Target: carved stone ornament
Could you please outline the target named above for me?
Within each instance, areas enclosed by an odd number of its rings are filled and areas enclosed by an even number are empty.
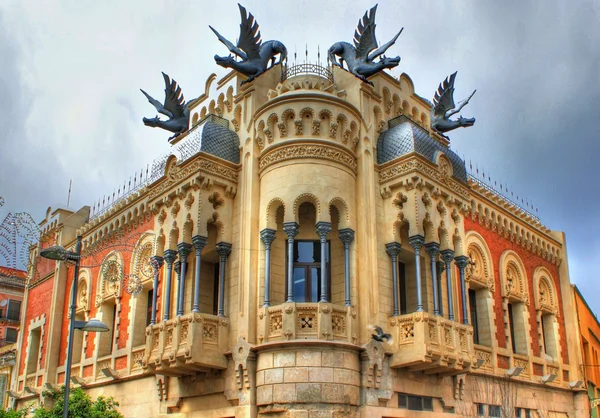
[[[457,72],[455,72],[440,84],[433,98],[433,108],[431,114],[431,128],[443,136],[446,136],[442,134],[460,127],[466,127],[473,126],[475,122],[475,118],[466,118],[460,117],[456,120],[451,120],[450,117],[460,112],[473,96],[476,90],[465,100],[459,102],[458,106],[455,105],[453,97],[454,89],[454,83]]]
[[[356,173],[357,171],[357,164],[356,159],[353,155],[346,151],[338,148],[326,145],[317,145],[300,144],[292,145],[282,146],[268,152],[260,158],[259,167],[261,171],[273,164],[284,161],[295,159],[304,159],[306,158],[327,160],[336,162],[346,166]]]
[[[167,130],[175,134],[170,139],[174,138],[187,130],[189,125],[189,118],[190,112],[188,104],[185,101],[181,89],[175,80],[171,80],[167,74],[162,72],[165,84],[165,99],[163,105],[143,90],[141,90],[148,100],[156,109],[160,113],[170,118],[166,121],[160,120],[158,116],[151,118],[143,118],[143,121],[146,126],[157,127]]]
[[[270,40],[263,43],[261,37],[258,24],[252,14],[247,12],[245,8],[238,4],[241,17],[240,32],[236,46],[221,35],[213,28],[209,26],[218,38],[229,50],[233,54],[239,57],[239,61],[231,55],[222,57],[215,55],[215,62],[219,65],[225,68],[230,68],[249,77],[242,84],[252,81],[273,66],[282,62],[287,59],[287,50],[284,44],[275,40]],[[275,58],[278,54],[280,57],[279,61],[275,63]]]
[[[389,58],[384,55],[388,48],[392,46],[402,32],[403,28],[388,42],[378,48],[377,40],[375,34],[375,20],[377,5],[375,5],[359,20],[357,29],[354,34],[353,45],[347,42],[336,42],[328,49],[328,59],[332,64],[343,68],[345,62],[349,72],[363,81],[372,85],[373,84],[366,79],[386,68],[394,68],[400,63],[400,57]],[[375,59],[381,56],[378,62],[374,62]],[[340,57],[338,62],[336,56]]]

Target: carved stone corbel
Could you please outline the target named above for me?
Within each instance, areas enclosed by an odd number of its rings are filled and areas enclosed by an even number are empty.
[[[382,343],[374,340],[372,340],[365,345],[360,355],[361,363],[362,386],[361,397],[361,404],[372,406],[379,406],[391,399],[393,392],[392,378],[389,363],[389,359]]]

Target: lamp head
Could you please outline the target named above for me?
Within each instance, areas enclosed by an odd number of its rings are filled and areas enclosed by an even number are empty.
[[[88,321],[75,321],[74,328],[84,331],[91,332],[105,332],[109,331],[108,326],[103,323],[99,320],[95,318],[93,318]]]
[[[550,373],[552,374],[543,375],[541,380],[543,384],[551,383],[557,376],[558,375],[554,374]]]
[[[515,377],[519,375],[522,371],[523,369],[520,367],[514,367],[506,371],[506,375],[509,377]]]
[[[573,389],[574,389],[578,388],[582,386],[583,382],[582,380],[577,380],[569,382],[569,387]]]
[[[74,253],[67,250],[61,246],[55,245],[40,251],[40,256],[48,259],[60,261],[71,260],[76,260],[78,256]]]

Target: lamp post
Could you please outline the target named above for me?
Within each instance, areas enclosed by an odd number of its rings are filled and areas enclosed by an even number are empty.
[[[73,344],[73,334],[75,329],[91,332],[105,332],[109,330],[105,324],[94,318],[87,321],[79,321],[75,320],[79,268],[81,253],[81,236],[77,236],[76,252],[71,252],[60,246],[53,246],[41,251],[39,255],[50,260],[63,261],[75,261],[74,276],[74,281],[72,286],[70,310],[69,332],[65,376],[65,396],[64,403],[63,418],[68,418],[68,410],[72,356]]]

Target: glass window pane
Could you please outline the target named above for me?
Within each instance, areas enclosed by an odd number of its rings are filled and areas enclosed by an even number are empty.
[[[5,341],[8,343],[13,343],[17,341],[17,330],[13,328],[6,328]]]
[[[295,267],[293,274],[293,289],[294,301],[299,302],[306,302],[306,269],[303,267]]]
[[[310,241],[295,241],[295,245],[297,249],[295,252],[295,262],[310,263],[316,262],[315,255],[319,254],[315,247],[317,247],[318,243],[316,244]]]
[[[311,277],[311,297],[310,302],[318,302],[320,297],[320,268],[312,267],[311,269],[310,267]]]
[[[433,405],[432,398],[428,397],[424,397],[423,400],[423,410],[432,411],[433,411]]]
[[[7,314],[7,319],[11,320],[15,320],[18,321],[20,316],[21,302],[22,301],[13,300],[9,300]]]
[[[407,395],[405,394],[399,393],[398,396],[398,402],[399,408],[407,408]]]
[[[422,398],[418,396],[410,396],[409,394],[408,399],[408,409],[410,410],[414,410],[419,411],[423,409],[422,406]]]
[[[500,406],[489,405],[489,417],[492,418],[501,418],[501,415]]]

